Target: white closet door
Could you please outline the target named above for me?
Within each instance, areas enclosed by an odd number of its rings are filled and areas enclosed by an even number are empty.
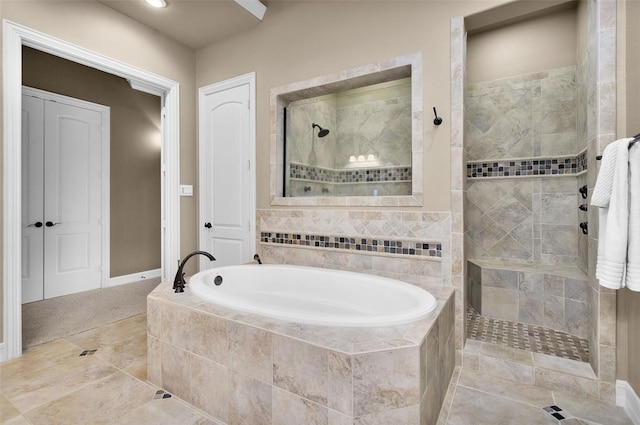
[[[44,111],[45,142],[44,191],[44,269],[45,281],[44,297],[49,298],[101,287],[102,238],[101,231],[101,180],[102,176],[101,163],[102,137],[101,116],[99,112],[55,102],[46,101]]]
[[[43,260],[44,224],[43,216],[44,204],[44,105],[44,100],[38,98],[22,95],[22,242],[22,302],[26,303],[44,299],[44,278]]]

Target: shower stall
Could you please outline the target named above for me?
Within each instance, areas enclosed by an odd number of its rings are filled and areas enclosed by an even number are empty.
[[[597,173],[596,157],[607,143],[615,140],[615,1],[589,0],[551,11],[548,19],[564,19],[575,32],[574,59],[557,66],[549,66],[548,58],[555,47],[547,43],[547,54],[526,53],[540,62],[535,69],[492,78],[470,79],[475,33],[464,39],[460,59],[463,112],[457,115],[463,134],[461,160],[463,177],[461,207],[463,212],[465,321],[465,337],[589,363],[598,381],[593,395],[611,401],[615,385],[615,294],[600,288],[595,277],[595,254],[597,243],[597,208],[590,208],[589,199]],[[534,19],[547,19],[541,13],[534,18],[510,24],[514,31],[532,31]],[[558,43],[568,37],[557,37]],[[542,35],[531,38],[538,41]]]

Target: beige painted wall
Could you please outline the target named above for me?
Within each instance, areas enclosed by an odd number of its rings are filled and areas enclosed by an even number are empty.
[[[576,64],[577,41],[578,37],[576,13],[576,9],[572,8],[517,23],[468,36],[467,53],[467,80],[468,84],[516,76],[551,69],[560,68]]]
[[[23,85],[96,103],[110,107],[110,176],[110,276],[114,277],[161,268],[161,182],[160,178],[161,146],[161,103],[159,97],[132,89],[125,79],[30,48],[23,47]]]
[[[619,130],[623,132],[620,137],[632,136],[640,133],[640,79],[640,39],[637,35],[637,30],[640,25],[640,2],[634,1],[619,2],[619,7],[623,9],[618,14],[621,21],[626,21],[618,35],[625,38],[620,44],[619,53],[625,55],[624,68],[622,75],[624,76],[622,98],[627,100],[623,105],[618,105],[626,109],[626,114],[622,119],[626,122]],[[640,394],[640,293],[625,289],[618,292],[618,378],[629,382],[637,394]]]
[[[199,50],[196,54],[196,85],[200,87],[253,71],[257,74],[257,208],[269,208],[269,90],[275,87],[301,81],[406,54],[421,52],[423,57],[425,126],[424,131],[424,211],[449,211],[450,175],[450,135],[450,21],[452,17],[468,15],[498,3],[478,2],[279,2],[270,2],[264,21],[259,25],[234,37]],[[445,121],[439,128],[432,124],[432,110],[434,105]]]
[[[196,108],[194,76],[195,76],[195,52],[128,18],[96,2],[2,1],[1,17],[94,51],[131,65],[176,81],[180,84],[180,93],[181,183],[196,185],[197,172],[196,167],[196,126],[195,122]],[[181,255],[185,254],[197,248],[196,214],[197,197],[181,198]],[[187,274],[195,272],[195,263],[191,263]]]

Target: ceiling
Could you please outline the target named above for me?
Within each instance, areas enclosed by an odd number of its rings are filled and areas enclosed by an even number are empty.
[[[190,48],[197,49],[258,25],[261,21],[242,7],[232,0],[166,0],[168,5],[166,8],[158,9],[149,6],[142,0],[97,0],[101,3],[165,35]]]

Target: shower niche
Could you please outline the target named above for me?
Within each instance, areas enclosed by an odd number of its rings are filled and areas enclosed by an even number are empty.
[[[404,56],[277,88],[271,90],[271,153],[271,204],[279,205],[422,205],[422,103],[421,55],[416,54]]]

